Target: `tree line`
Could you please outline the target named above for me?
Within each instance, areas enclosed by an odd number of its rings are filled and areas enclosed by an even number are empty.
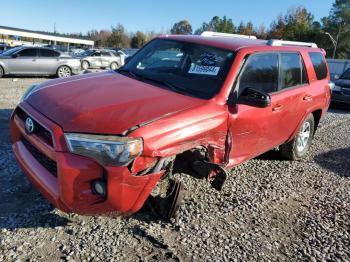
[[[306,8],[302,6],[290,9],[284,14],[280,14],[271,24],[268,28],[263,25],[257,26],[250,21],[246,22],[241,22],[236,26],[231,19],[225,16],[221,17],[215,16],[208,22],[203,22],[199,28],[194,31],[189,21],[183,20],[176,23],[170,29],[165,32],[145,32],[139,31],[132,33],[127,32],[123,25],[119,24],[114,27],[110,30],[91,30],[84,36],[95,41],[95,45],[99,47],[114,47],[118,48],[125,47],[139,48],[147,42],[161,33],[182,34],[200,34],[204,31],[211,31],[249,35],[253,35],[260,39],[281,39],[295,41],[315,42],[320,47],[326,49],[328,57],[342,58],[346,59],[350,58],[350,0],[335,0],[330,11],[328,16],[316,21],[313,14],[309,12]]]

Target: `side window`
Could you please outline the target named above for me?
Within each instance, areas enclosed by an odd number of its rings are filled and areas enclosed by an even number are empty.
[[[239,94],[246,88],[251,88],[267,93],[277,91],[278,87],[278,54],[268,53],[262,53],[260,54],[254,54],[249,57],[247,62],[240,77],[239,82]]]
[[[111,54],[108,52],[101,52],[101,55],[105,57],[111,57]]]
[[[307,78],[305,69],[304,64],[301,57],[299,53],[281,53],[280,60],[281,84],[280,89],[301,85],[307,83]]]
[[[90,56],[96,57],[100,57],[101,55],[101,53],[100,52],[96,52],[94,53]]]
[[[317,52],[311,52],[309,53],[316,75],[317,79],[319,80],[323,79],[327,77],[327,68],[326,63],[324,57],[321,53]]]
[[[57,52],[53,50],[45,49],[39,49],[39,53],[41,57],[58,57],[60,54]]]
[[[18,56],[21,57],[33,57],[37,56],[37,49],[33,48],[28,48],[23,50],[22,50],[17,53]]]

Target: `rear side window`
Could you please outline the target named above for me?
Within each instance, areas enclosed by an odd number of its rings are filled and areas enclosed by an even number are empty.
[[[281,75],[281,84],[280,89],[283,89],[291,87],[296,86],[302,85],[307,83],[307,78],[304,64],[301,57],[299,53],[281,53],[280,59]]]
[[[327,68],[326,63],[324,57],[321,53],[317,52],[311,52],[309,53],[312,63],[313,63],[314,71],[315,69],[317,79],[319,80],[323,79],[327,77]]]
[[[53,50],[45,49],[39,49],[39,53],[41,57],[58,57],[60,54],[57,52]]]
[[[239,92],[241,93],[244,89],[248,88],[252,88],[261,91],[265,93],[269,93],[277,91],[278,87],[278,54],[267,53],[263,54],[256,54],[249,57],[246,65],[243,70],[244,70],[239,80]]]

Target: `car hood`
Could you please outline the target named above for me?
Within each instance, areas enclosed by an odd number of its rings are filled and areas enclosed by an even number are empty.
[[[340,79],[336,81],[335,80],[335,85],[339,86],[344,87],[350,88],[350,80],[344,79]]]
[[[65,132],[80,132],[106,134],[120,134],[132,127],[141,123],[161,118],[166,115],[172,114],[205,103],[205,100],[195,98],[183,95],[127,77],[113,71],[101,73],[82,75],[64,79],[58,79],[46,82],[38,86],[34,92],[25,100],[33,107],[48,118],[62,127]]]

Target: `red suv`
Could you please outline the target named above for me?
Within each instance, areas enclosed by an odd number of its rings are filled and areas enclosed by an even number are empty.
[[[63,211],[84,214],[99,214],[113,212],[128,214],[136,212],[146,203],[162,216],[171,217],[179,206],[183,185],[174,175],[186,173],[196,178],[206,178],[214,188],[220,190],[226,178],[227,170],[274,148],[278,148],[286,158],[296,160],[304,157],[310,147],[313,136],[320,120],[327,110],[330,102],[329,74],[323,51],[313,44],[275,40],[267,41],[227,35],[205,33],[206,36],[181,36],[165,35],[151,41],[134,55],[125,66],[118,70],[52,80],[29,88],[11,118],[11,126],[13,149],[16,159],[27,176],[52,204]]]

